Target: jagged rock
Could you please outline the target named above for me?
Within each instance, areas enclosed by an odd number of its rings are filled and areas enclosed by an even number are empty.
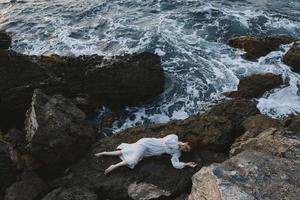
[[[11,41],[12,39],[8,33],[4,31],[0,31],[0,50],[3,49],[5,50],[9,48],[11,44]]]
[[[263,95],[265,92],[278,87],[283,84],[283,80],[281,76],[270,73],[267,73],[263,74],[257,74],[241,78],[238,86],[238,90],[233,92],[225,93],[224,94],[229,97],[234,98],[247,98],[245,99],[257,98]]]
[[[30,105],[32,93],[37,88],[41,89],[47,94],[62,94],[67,97],[72,98],[80,97],[84,96],[88,98],[91,106],[85,110],[89,111],[102,105],[119,106],[134,104],[151,99],[161,93],[164,88],[164,73],[160,61],[160,57],[154,54],[146,53],[119,56],[106,60],[102,57],[98,55],[74,57],[61,57],[56,55],[48,56],[27,56],[9,51],[0,51],[0,127],[4,130],[15,127],[22,129],[24,120],[25,112]]]
[[[300,187],[300,172],[299,170],[300,164],[299,160],[288,159],[281,157],[277,157],[271,154],[264,153],[251,150],[247,150],[233,157],[221,164],[213,164],[207,167],[204,167],[193,176],[193,185],[191,194],[189,196],[188,200],[226,200],[230,199],[241,200],[270,199],[274,200],[289,199],[298,199],[300,195],[299,185]]]
[[[282,36],[276,37],[256,37],[246,36],[242,36],[240,37],[235,37],[228,39],[228,43],[231,47],[243,49],[246,51],[246,58],[249,59],[253,59],[265,56],[272,51],[274,51],[278,49],[280,45],[284,44],[288,44],[296,41],[297,40],[289,37]]]
[[[201,167],[201,163],[209,164],[216,161],[221,162],[227,158],[227,149],[236,136],[240,134],[242,130],[241,124],[246,118],[259,112],[253,103],[247,100],[230,100],[215,106],[212,109],[201,115],[196,115],[184,120],[175,121],[165,124],[143,126],[131,128],[109,138],[105,138],[99,141],[92,147],[91,152],[76,164],[70,168],[70,174],[64,178],[55,181],[58,187],[62,185],[79,185],[96,191],[106,198],[119,200],[131,198],[139,198],[143,192],[145,184],[155,190],[152,194],[160,198],[172,198],[174,199],[182,193],[188,192],[191,182],[191,177],[195,171]],[[108,176],[103,175],[104,170],[109,166],[120,161],[118,157],[105,157],[97,158],[92,155],[97,152],[114,150],[120,143],[124,142],[131,143],[145,137],[162,137],[169,134],[177,134],[181,140],[190,137],[199,142],[198,147],[202,154],[200,154],[195,147],[195,153],[184,154],[180,160],[187,161],[193,160],[199,163],[199,167],[195,169],[187,168],[182,170],[178,170],[172,167],[170,160],[170,156],[165,155],[160,157],[145,158],[132,170],[126,167],[118,169]],[[141,191],[134,194],[128,189],[136,184]],[[205,156],[206,152],[209,156]]]
[[[250,149],[258,151],[270,153],[276,156],[289,158],[296,160],[300,160],[300,136],[293,132],[285,130],[279,130],[271,128],[264,131],[254,138],[250,138],[247,140],[243,140],[233,144],[231,148],[230,155],[232,156],[236,155],[241,152]]]
[[[13,184],[6,190],[5,199],[6,200],[34,200],[41,196],[46,192],[48,187],[47,185],[36,173],[32,172],[25,172],[22,177],[22,180]]]
[[[94,192],[84,188],[78,187],[73,187],[69,188],[58,188],[47,194],[42,200],[98,200],[97,194],[94,193]]]
[[[60,95],[55,95],[51,97],[44,94],[39,90],[35,90],[32,99],[32,103],[30,109],[27,111],[26,116],[25,128],[27,133],[26,138],[28,145],[28,150],[30,154],[44,165],[53,170],[57,168],[62,168],[66,165],[71,163],[80,155],[88,149],[95,140],[95,133],[93,129],[85,120],[85,114],[80,110],[69,100]]]
[[[287,65],[288,65],[293,68],[291,69],[293,70],[299,73],[300,73],[300,43],[298,42],[297,44],[296,42],[283,58],[283,62]]]

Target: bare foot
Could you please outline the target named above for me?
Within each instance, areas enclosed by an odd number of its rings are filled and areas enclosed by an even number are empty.
[[[113,165],[112,165],[106,169],[104,173],[106,175],[112,171],[113,171],[115,166]]]
[[[102,152],[94,154],[96,157],[100,157],[104,155],[105,152]]]

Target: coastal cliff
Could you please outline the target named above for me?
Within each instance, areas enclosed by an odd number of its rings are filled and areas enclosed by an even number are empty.
[[[299,192],[300,124],[299,116],[290,116],[284,119],[273,119],[260,113],[256,106],[255,98],[262,96],[265,92],[280,87],[284,87],[285,81],[281,76],[270,73],[257,74],[241,78],[238,90],[225,94],[233,99],[225,99],[204,112],[193,115],[183,120],[177,120],[162,124],[144,125],[133,127],[97,141],[94,127],[86,121],[87,107],[103,105],[136,104],[152,98],[161,93],[164,87],[164,76],[159,57],[149,53],[120,56],[104,62],[102,57],[97,56],[73,58],[54,56],[41,57],[20,55],[7,49],[10,37],[7,36],[0,45],[1,67],[1,99],[0,103],[2,126],[0,149],[0,199],[9,200],[69,200],[73,199],[110,200],[132,199],[137,200],[164,199],[177,200],[224,199],[296,199],[300,196]],[[144,159],[133,169],[122,167],[106,177],[103,173],[105,168],[118,161],[118,158],[108,157],[95,158],[94,153],[104,151],[113,150],[122,142],[134,142],[143,137],[162,137],[170,134],[177,134],[180,139],[193,138],[197,144],[192,153],[184,154],[181,159],[185,161],[193,160],[199,165],[195,168],[173,169],[168,155]],[[73,99],[83,94],[89,97],[83,106]],[[20,122],[16,123],[17,118]]]

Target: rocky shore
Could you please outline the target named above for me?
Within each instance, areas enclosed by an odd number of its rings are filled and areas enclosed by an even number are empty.
[[[281,76],[270,73],[253,75],[248,77],[241,78],[237,91],[226,93],[229,98],[212,107],[206,112],[192,116],[184,120],[178,120],[163,124],[133,127],[125,130],[111,137],[96,140],[96,132],[91,124],[86,121],[86,115],[102,105],[114,107],[137,104],[150,100],[161,93],[164,87],[164,75],[159,56],[149,53],[118,56],[107,60],[99,56],[82,56],[77,58],[61,57],[56,55],[48,56],[27,56],[18,54],[8,49],[11,39],[4,31],[0,36],[0,126],[1,130],[0,145],[0,200],[120,200],[131,199],[135,200],[166,199],[174,200],[229,199],[297,199],[300,195],[300,116],[290,116],[285,119],[273,119],[260,113],[254,101],[268,91],[278,87],[284,87],[285,81]],[[143,159],[134,170],[124,167],[107,176],[103,174],[105,168],[118,161],[118,158],[110,157],[95,158],[94,153],[102,151],[115,149],[117,145],[123,142],[133,142],[144,137],[162,137],[169,134],[177,134],[180,139],[191,138],[197,144],[192,153],[183,154],[182,161],[193,160],[199,165],[195,168],[187,168],[179,170],[173,168],[168,155]],[[241,43],[237,37],[230,40],[229,44],[235,47],[244,48],[243,44],[247,38],[247,49],[253,39],[254,45],[248,57],[264,56],[269,52],[277,49],[279,45],[293,42],[296,39],[280,38],[282,39],[267,38],[242,37]],[[299,59],[297,42],[282,60],[296,70]],[[258,44],[264,46],[261,53],[252,53],[253,49],[261,48]]]

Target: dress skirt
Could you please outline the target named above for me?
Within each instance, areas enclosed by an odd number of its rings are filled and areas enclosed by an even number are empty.
[[[121,160],[126,161],[129,168],[133,169],[138,162],[142,159],[146,148],[145,146],[138,143],[128,144],[130,143],[122,143],[116,148],[121,150],[122,154],[120,157]]]

